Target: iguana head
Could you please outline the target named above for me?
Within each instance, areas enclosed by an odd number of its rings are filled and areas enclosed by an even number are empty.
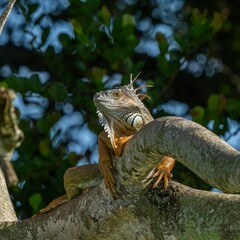
[[[24,138],[24,135],[21,129],[19,128],[18,123],[18,118],[16,113],[16,109],[13,105],[13,103],[12,103],[16,96],[14,91],[9,89],[0,88],[0,152],[6,152],[10,151],[16,147],[19,147],[22,142]]]
[[[152,120],[152,116],[142,102],[140,98],[146,95],[136,93],[137,89],[134,89],[132,82],[128,85],[122,86],[109,90],[99,92],[95,94],[93,100],[95,104],[99,118],[100,122],[103,126],[109,137],[112,145],[115,146],[115,139],[121,137],[133,135],[135,133],[145,124]]]

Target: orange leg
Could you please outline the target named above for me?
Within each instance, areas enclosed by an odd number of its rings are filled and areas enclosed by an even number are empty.
[[[152,170],[148,176],[147,176],[143,182],[144,183],[144,187],[147,187],[153,179],[155,179],[155,183],[154,183],[152,188],[155,189],[163,178],[164,188],[165,191],[167,189],[169,180],[172,176],[171,172],[174,166],[175,162],[175,161],[173,158],[166,156],[161,160],[161,162],[157,164],[153,171]]]
[[[103,175],[105,184],[109,191],[112,196],[116,196],[116,183],[113,174],[113,165],[112,161],[113,155],[114,154],[110,147],[111,147],[109,140],[106,133],[104,132],[102,132],[99,136],[98,141],[99,161],[99,167],[102,174]]]
[[[116,187],[116,183],[113,174],[113,162],[114,152],[116,156],[120,157],[122,153],[123,148],[126,142],[130,140],[130,139],[133,135],[125,137],[120,137],[115,140],[115,143],[113,147],[112,144],[111,144],[106,132],[101,132],[98,139],[99,162],[99,167],[102,174],[103,175],[105,184],[113,197],[116,197],[117,192]]]
[[[175,162],[175,160],[173,158],[165,156],[161,162],[156,166],[155,172],[152,177],[152,178],[156,178],[155,182],[153,186],[153,189],[157,187],[161,180],[163,179],[164,185],[164,190],[166,190],[168,186],[168,182],[171,177],[172,179],[172,175],[171,172],[174,166]]]

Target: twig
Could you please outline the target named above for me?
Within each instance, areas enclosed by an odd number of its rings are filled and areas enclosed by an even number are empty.
[[[1,33],[3,28],[8,17],[8,16],[10,13],[16,1],[17,0],[9,0],[9,1],[5,9],[1,15],[0,18],[0,35]]]

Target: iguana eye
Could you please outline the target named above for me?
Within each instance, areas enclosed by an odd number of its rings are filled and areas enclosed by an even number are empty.
[[[116,99],[120,98],[121,94],[122,96],[122,91],[121,90],[117,90],[112,92],[112,97],[114,97]]]
[[[144,123],[143,124],[143,120],[142,116],[137,114],[136,116],[135,114],[130,116],[126,119],[126,122],[130,125],[132,126],[130,127],[137,128],[141,127]]]

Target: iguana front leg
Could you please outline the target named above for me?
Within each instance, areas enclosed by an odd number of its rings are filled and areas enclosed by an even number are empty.
[[[172,158],[167,156],[165,156],[162,160],[155,168],[154,173],[152,177],[156,179],[154,184],[153,185],[153,189],[157,187],[161,180],[163,179],[164,186],[164,190],[166,190],[168,186],[168,180],[173,177],[172,176],[171,172],[174,166],[175,162],[176,161]]]
[[[171,172],[174,166],[175,162],[176,161],[172,158],[167,156],[165,156],[154,168],[148,175],[144,180],[143,183],[144,187],[147,187],[154,179],[155,181],[155,182],[152,187],[153,189],[157,187],[161,180],[163,179],[164,189],[165,190],[167,189],[169,180],[172,176]]]
[[[113,167],[112,158],[113,160],[115,154],[114,153],[112,149],[112,146],[106,132],[101,132],[99,135],[98,139],[98,143],[99,163],[99,167],[102,174],[103,175],[105,184],[109,190],[112,196],[115,196],[117,192],[116,193],[116,189],[115,184],[116,184],[115,180],[113,176]]]
[[[109,190],[112,196],[115,197],[117,193],[116,186],[116,182],[113,175],[113,158],[116,156],[120,157],[122,153],[124,145],[128,141],[132,138],[133,135],[128,136],[124,137],[120,137],[115,139],[115,143],[112,145],[109,138],[108,137],[106,132],[101,132],[99,135],[98,142],[99,162],[99,167],[103,175],[105,184]]]

